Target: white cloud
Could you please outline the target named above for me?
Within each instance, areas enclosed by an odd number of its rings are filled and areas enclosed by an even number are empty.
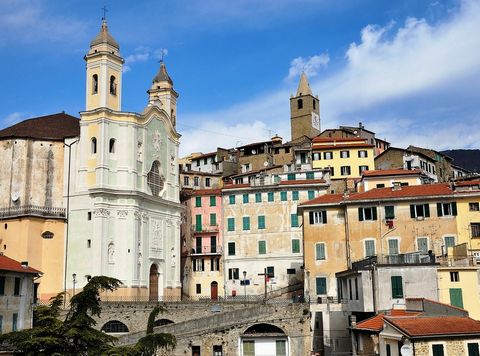
[[[413,143],[437,148],[477,146],[480,138],[468,128],[473,123],[473,119],[455,120],[453,131],[451,119],[431,123],[436,114],[434,105],[439,92],[466,97],[473,84],[476,91],[480,82],[480,31],[480,0],[464,0],[456,11],[449,13],[448,18],[433,24],[424,19],[408,18],[400,27],[393,22],[385,26],[367,25],[361,30],[360,42],[351,44],[345,54],[344,66],[310,82],[312,90],[319,95],[321,102],[322,129],[349,123],[345,120],[363,121],[367,128],[369,124],[378,127],[378,134],[397,144]],[[284,137],[289,138],[289,112],[288,105],[289,91],[282,88],[270,93],[261,93],[255,98],[218,111],[207,113],[191,113],[185,117],[188,122],[229,122],[232,126],[236,121],[246,125],[259,120],[266,126],[283,133]],[[402,125],[397,127],[393,111],[389,112],[390,105],[407,106],[419,97],[429,98],[432,103],[415,103],[423,109],[414,117],[401,120]],[[305,63],[309,63],[311,58],[301,58],[292,63],[289,74],[295,75]],[[370,117],[364,115],[376,110],[384,110],[383,118],[377,120],[378,112]],[[204,133],[192,131],[192,136],[201,137]],[[291,93],[294,88],[289,84]],[[198,142],[196,149],[201,150]]]
[[[134,53],[128,55],[125,59],[125,63],[123,67],[123,72],[125,73],[131,71],[133,64],[139,62],[145,62],[152,58],[159,59],[168,54],[168,49],[157,49],[153,50],[147,47],[140,46],[134,49]]]
[[[4,118],[1,122],[4,127],[8,127],[13,125],[23,120],[26,116],[26,114],[22,112],[12,112]]]
[[[217,147],[229,148],[267,139],[268,137],[268,128],[263,122],[259,121],[244,123],[239,123],[231,125],[210,121],[206,121],[199,126],[194,128],[186,126],[186,130],[182,130],[182,125],[178,129],[182,134],[180,150],[181,149],[180,155],[185,156],[193,152],[202,152],[204,153],[216,150]]]
[[[304,71],[310,79],[318,75],[319,70],[327,66],[330,60],[329,55],[327,54],[321,54],[305,58],[301,57],[294,58],[291,62],[289,72],[286,80],[290,80],[296,78]]]
[[[40,0],[2,0],[0,3],[0,44],[16,43],[21,42],[30,43],[41,40],[45,40],[58,42],[73,43],[75,40],[84,39],[86,32],[87,24],[73,18],[57,14],[53,15],[47,12]]]

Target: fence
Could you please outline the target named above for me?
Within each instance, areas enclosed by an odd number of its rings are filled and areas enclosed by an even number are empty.
[[[51,207],[31,205],[26,205],[24,206],[14,207],[0,208],[0,218],[12,217],[25,215],[45,217],[53,217],[66,218],[66,208]]]

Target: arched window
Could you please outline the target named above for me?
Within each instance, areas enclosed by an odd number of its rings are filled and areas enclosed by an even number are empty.
[[[91,140],[91,152],[92,154],[96,154],[97,152],[97,140],[94,136]]]
[[[303,107],[303,101],[302,99],[298,99],[297,102],[297,107],[298,109],[302,109]]]
[[[98,75],[96,74],[95,73],[92,77],[92,94],[97,94],[98,92]]]
[[[115,95],[116,95],[116,91],[117,87],[116,80],[115,76],[112,75],[110,78],[110,94]]]
[[[153,196],[158,196],[162,190],[164,185],[163,179],[160,175],[160,163],[157,161],[153,161],[151,169],[147,175],[147,182],[151,192]]]
[[[119,321],[115,320],[111,320],[102,326],[101,331],[105,332],[106,333],[125,333],[129,332],[129,330],[127,326],[123,323]]]
[[[282,329],[274,325],[265,323],[261,323],[250,326],[244,333],[244,335],[247,334],[251,334],[251,335],[268,333],[271,334],[282,334],[284,335],[285,333]]]
[[[115,153],[115,144],[116,140],[113,138],[111,138],[109,142],[109,152],[111,153]]]
[[[41,235],[43,239],[52,239],[54,235],[53,233],[49,231],[46,231],[41,234]]]

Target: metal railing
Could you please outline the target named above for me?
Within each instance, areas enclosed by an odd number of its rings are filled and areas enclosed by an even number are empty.
[[[66,218],[66,209],[57,207],[51,207],[32,205],[26,205],[24,206],[12,207],[0,208],[0,218],[3,218],[27,215],[32,216],[49,217],[53,217]]]
[[[470,267],[477,266],[477,260],[475,256],[453,256],[455,257],[439,256],[441,257],[437,257],[437,261],[441,266],[462,267]]]
[[[356,261],[352,263],[352,270],[356,270],[363,269],[373,266],[373,264],[382,265],[397,265],[420,264],[435,264],[436,262],[435,255],[430,255],[423,252],[414,252],[412,253],[399,254],[385,255],[379,255],[367,257],[363,259]]]
[[[217,246],[219,245],[215,246],[205,246],[194,248],[193,247],[189,255],[201,255],[218,254],[222,254],[223,249],[222,246]]]
[[[218,224],[214,225],[209,225],[205,224],[199,225],[193,224],[192,226],[193,232],[218,232],[219,230],[219,226]]]

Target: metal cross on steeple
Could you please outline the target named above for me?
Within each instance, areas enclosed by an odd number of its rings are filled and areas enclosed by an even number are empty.
[[[105,6],[101,8],[103,11],[103,15],[102,20],[106,20],[106,12],[108,12],[108,11],[105,5],[103,5]]]
[[[161,59],[160,57],[159,63],[163,63],[164,62],[164,58],[167,53],[167,50],[164,48],[163,47],[160,51]]]

